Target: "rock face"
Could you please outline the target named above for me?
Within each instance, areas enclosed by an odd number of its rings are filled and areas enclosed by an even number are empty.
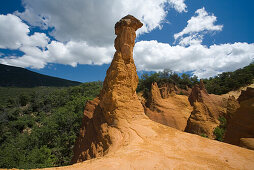
[[[103,156],[105,150],[107,150],[109,146],[110,142],[110,140],[107,133],[105,133],[107,130],[107,126],[105,120],[105,119],[101,114],[101,108],[97,105],[99,104],[99,100],[100,99],[96,98],[95,99],[86,103],[86,106],[84,112],[84,116],[82,120],[82,124],[80,130],[80,134],[78,138],[75,143],[74,150],[74,155],[71,161],[71,163],[81,162],[82,161],[101,156]]]
[[[241,93],[241,94],[238,99],[238,100],[241,104],[242,101],[248,100],[254,97],[254,86],[253,88],[251,87],[247,87],[247,89],[246,90],[242,90]]]
[[[183,89],[179,88],[175,85],[171,83],[167,83],[160,86],[162,87],[159,88],[161,95],[161,97],[164,99],[170,97],[168,96],[172,96],[172,94],[184,95],[189,96],[191,92],[191,87],[190,89],[187,85],[186,88],[187,89]]]
[[[57,169],[124,169],[254,169],[254,151],[223,143],[211,140],[195,135],[186,133],[155,122],[147,118],[144,113],[143,108],[135,92],[137,84],[137,77],[131,51],[133,49],[135,37],[135,30],[143,25],[133,17],[128,15],[122,19],[116,24],[115,28],[117,36],[115,44],[117,50],[106,77],[100,96],[93,101],[87,103],[82,126],[80,131],[80,135],[75,145],[74,152],[73,163],[79,162],[86,160],[86,161],[69,166],[61,167]],[[101,156],[104,156],[96,159],[89,159]]]
[[[193,110],[187,124],[185,131],[188,132],[201,135],[205,135],[209,137],[210,139],[214,139],[215,137],[213,133],[214,129],[218,126],[220,125],[219,117],[221,116],[226,117],[229,113],[227,112],[233,112],[237,108],[238,104],[234,97],[226,98],[223,97],[218,95],[208,94],[206,90],[202,80],[201,80],[199,85],[195,85],[192,90],[191,95],[190,93],[189,100],[190,102],[193,107]]]
[[[225,142],[236,145],[240,146],[240,138],[254,138],[254,88],[248,87],[247,89],[242,91],[241,94],[238,99],[240,106],[231,116],[231,119],[229,119],[227,129],[226,127]]]
[[[145,112],[148,117],[152,120],[159,123],[175,128],[182,131],[186,128],[187,122],[192,110],[192,106],[189,104],[188,97],[184,95],[177,95],[175,90],[177,89],[173,86],[172,87],[164,86],[159,89],[157,84],[156,82],[152,84],[151,89],[151,94],[147,102],[147,107],[145,107]]]

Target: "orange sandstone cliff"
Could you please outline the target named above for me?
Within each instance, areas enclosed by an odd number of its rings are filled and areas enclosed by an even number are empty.
[[[115,26],[115,32],[117,36],[115,43],[116,52],[114,58],[108,71],[99,98],[87,103],[79,138],[77,139],[74,150],[74,156],[72,162],[77,164],[69,166],[56,168],[60,169],[124,169],[219,169],[254,169],[254,151],[249,150],[235,146],[204,138],[197,135],[189,134],[155,122],[149,119],[145,114],[142,105],[138,99],[135,91],[137,86],[138,80],[132,54],[135,41],[135,31],[142,26],[141,22],[132,16],[128,15],[120,20]]]
[[[226,97],[218,95],[210,94],[206,91],[204,84],[202,80],[200,80],[200,85],[196,84],[193,88],[191,93],[189,97],[189,101],[192,106],[193,106],[193,110],[187,123],[187,127],[186,127],[185,131],[188,132],[201,135],[205,135],[209,138],[214,139],[215,137],[214,132],[213,134],[215,128],[220,125],[220,123],[219,119],[221,116],[226,117],[232,112],[233,112],[237,109],[238,105],[238,103],[234,97]]]
[[[175,88],[163,87],[159,89],[157,84],[156,82],[152,84],[151,89],[151,93],[145,107],[145,112],[148,117],[152,120],[157,122],[177,129],[183,131],[185,130],[187,123],[187,121],[190,115],[192,110],[192,106],[190,104],[188,100],[188,97],[184,95],[177,95],[175,91],[177,90]]]

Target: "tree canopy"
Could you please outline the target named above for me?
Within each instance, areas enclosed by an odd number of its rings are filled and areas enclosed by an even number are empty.
[[[230,91],[239,89],[239,88],[253,83],[254,77],[254,63],[252,63],[247,66],[241,69],[239,69],[233,72],[224,72],[214,77],[207,79],[205,79],[203,80],[205,84],[206,88],[209,93],[218,94],[224,94]]]

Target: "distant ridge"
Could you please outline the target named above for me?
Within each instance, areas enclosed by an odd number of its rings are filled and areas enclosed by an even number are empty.
[[[62,87],[69,86],[75,86],[81,84],[81,83],[76,81],[72,81],[55,77],[45,75],[34,72],[23,68],[5,65],[4,64],[0,64],[0,86],[5,87],[27,87],[46,86]]]

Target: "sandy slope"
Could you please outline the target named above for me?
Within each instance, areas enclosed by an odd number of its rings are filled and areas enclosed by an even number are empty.
[[[254,151],[249,150],[235,146],[204,138],[196,135],[185,133],[152,121],[148,119],[143,119],[130,122],[125,122],[125,127],[121,127],[123,136],[125,142],[114,152],[108,154],[103,157],[90,160],[70,166],[55,168],[46,168],[49,169],[90,169],[88,170],[97,169],[254,169]]]

